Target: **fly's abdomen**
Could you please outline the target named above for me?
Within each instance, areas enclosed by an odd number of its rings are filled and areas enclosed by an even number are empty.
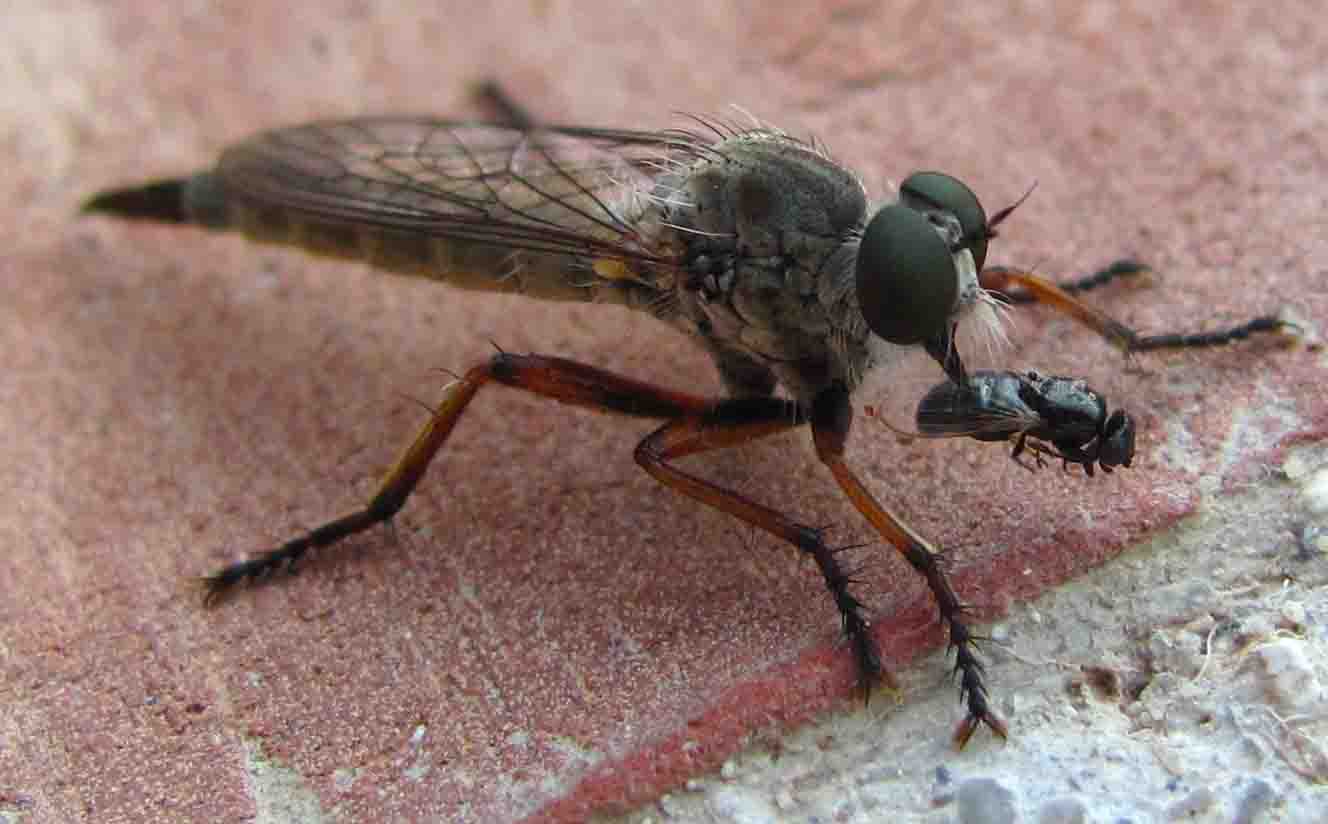
[[[321,255],[366,262],[392,272],[443,281],[468,289],[519,293],[544,299],[614,302],[664,315],[669,311],[677,251],[661,243],[655,177],[661,168],[677,167],[669,152],[700,153],[689,141],[664,134],[573,128],[523,128],[402,116],[328,121],[261,133],[224,151],[214,168],[196,175],[105,192],[89,201],[84,210],[138,219],[195,224],[218,230],[234,230],[258,241],[296,246]]]
[[[364,263],[393,273],[439,280],[464,289],[519,293],[548,300],[595,300],[633,304],[623,290],[595,275],[594,263],[569,255],[544,254],[419,231],[391,228],[364,221],[340,221],[321,215],[311,215],[290,207],[231,196],[213,172],[202,172],[191,177],[159,181],[135,187],[107,191],[87,201],[84,212],[108,213],[121,218],[197,225],[214,231],[235,231],[254,241],[296,247],[314,254]]]
[[[336,222],[306,215],[282,206],[248,203],[240,199],[225,206],[223,215],[216,215],[209,207],[196,208],[197,222],[207,226],[237,231],[253,241],[293,246],[317,255],[365,263],[393,273],[445,281],[463,288],[496,291],[523,291],[523,286],[530,287],[529,269],[522,278],[521,256],[513,250],[418,232],[382,228],[366,223]],[[570,290],[572,274],[565,265],[560,272],[548,272],[550,261],[541,259],[540,298],[584,299],[584,295]],[[561,284],[569,289],[549,288]]]

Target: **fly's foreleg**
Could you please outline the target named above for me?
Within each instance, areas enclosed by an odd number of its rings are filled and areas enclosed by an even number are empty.
[[[1147,265],[1134,260],[1121,259],[1103,268],[1071,281],[1057,282],[1056,286],[1066,293],[1075,295],[1107,285],[1116,280],[1147,276],[1151,270]],[[1038,302],[1038,296],[1027,290],[1010,290],[1011,283],[1005,280],[1004,275],[1018,270],[1003,266],[990,266],[979,276],[982,287],[998,293],[999,297],[1009,304],[1024,305]]]
[[[984,667],[975,650],[975,638],[963,618],[965,608],[950,584],[937,551],[893,513],[881,505],[846,464],[844,452],[853,414],[847,389],[833,386],[819,394],[811,412],[811,423],[815,445],[820,459],[829,469],[842,490],[858,510],[926,581],[935,599],[942,622],[947,626],[951,648],[955,651],[955,671],[959,679],[961,700],[967,703],[968,715],[953,734],[956,745],[962,748],[980,724],[986,724],[998,737],[1007,738],[1007,726],[990,707],[983,675]]]
[[[381,482],[376,493],[364,507],[330,521],[271,550],[225,568],[204,579],[205,601],[211,604],[231,591],[237,584],[265,577],[277,570],[290,567],[311,549],[321,548],[390,520],[402,507],[482,386],[494,382],[527,391],[562,402],[602,411],[659,419],[673,419],[701,413],[715,404],[711,400],[650,385],[569,360],[545,356],[499,353],[483,364],[474,367],[450,387],[446,397]]]
[[[1170,333],[1143,335],[1079,299],[1074,295],[1121,277],[1137,276],[1146,272],[1148,268],[1134,261],[1121,261],[1069,284],[1057,284],[1033,273],[1002,266],[986,267],[978,278],[983,288],[999,293],[1014,303],[1043,303],[1069,316],[1091,329],[1125,353],[1163,349],[1196,348],[1222,345],[1257,334],[1295,331],[1295,325],[1275,315],[1264,315],[1225,329],[1192,333]]]

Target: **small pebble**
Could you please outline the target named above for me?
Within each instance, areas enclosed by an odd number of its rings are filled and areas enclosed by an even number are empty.
[[[1306,642],[1289,638],[1282,638],[1257,648],[1253,654],[1262,665],[1263,688],[1268,698],[1286,712],[1307,712],[1322,702],[1322,687],[1315,674],[1313,665],[1306,652]]]
[[[1323,515],[1328,514],[1328,468],[1321,468],[1304,479],[1299,492],[1300,503],[1304,510],[1311,515]]]
[[[960,824],[1012,824],[1018,820],[1014,794],[1000,782],[989,778],[977,778],[963,781],[959,786],[956,794],[958,818]]]
[[[782,819],[777,806],[762,792],[735,786],[723,786],[713,793],[705,804],[714,817],[720,821],[736,824],[772,824]]]
[[[1288,480],[1295,481],[1300,480],[1317,469],[1320,461],[1304,451],[1297,451],[1290,455],[1284,462],[1281,468]]]
[[[1318,556],[1328,553],[1328,528],[1314,524],[1307,524],[1301,527],[1297,535],[1298,552],[1295,559],[1302,562],[1314,560]]]
[[[1173,803],[1167,809],[1167,817],[1173,820],[1197,819],[1213,807],[1217,801],[1215,794],[1208,787],[1199,787],[1184,798]]]
[[[1276,794],[1271,786],[1263,780],[1255,778],[1251,781],[1248,788],[1238,802],[1236,814],[1233,819],[1233,824],[1255,824],[1260,818],[1276,801]]]

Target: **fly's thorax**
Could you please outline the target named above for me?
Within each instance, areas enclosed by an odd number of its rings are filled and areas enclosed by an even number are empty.
[[[853,319],[843,299],[852,286],[852,250],[866,214],[866,192],[859,180],[815,148],[778,133],[762,130],[742,133],[719,142],[690,165],[661,180],[654,200],[664,205],[661,222],[681,251],[684,272],[676,285],[682,326],[731,358],[745,358],[768,368],[794,396],[808,397],[834,380],[855,381],[867,357],[865,325],[844,329],[844,318]]]
[[[815,245],[826,238],[839,239],[861,227],[867,206],[865,189],[853,174],[810,146],[776,132],[760,130],[740,134],[717,143],[684,172],[676,184],[687,208],[679,213],[680,220],[689,230],[714,236],[727,236],[745,255],[758,256],[797,253],[799,245]]]
[[[1105,399],[1097,392],[1090,388],[1084,380],[1051,376],[1041,376],[1030,373],[1032,391],[1024,394],[1036,399],[1036,408],[1043,419],[1063,436],[1075,435],[1084,440],[1091,439],[1107,416]]]

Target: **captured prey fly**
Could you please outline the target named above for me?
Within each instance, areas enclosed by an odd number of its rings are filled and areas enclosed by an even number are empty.
[[[1081,302],[1068,291],[1029,272],[985,267],[989,242],[1013,206],[988,217],[973,191],[954,177],[929,170],[908,175],[895,197],[873,205],[857,176],[831,159],[823,146],[762,125],[740,127],[698,119],[698,129],[650,132],[561,126],[484,124],[402,116],[322,122],[262,133],[224,151],[215,167],[198,174],[100,193],[87,202],[85,211],[226,230],[474,289],[520,293],[537,298],[621,304],[653,316],[692,337],[714,360],[727,393],[719,398],[678,391],[551,355],[498,353],[459,376],[364,506],[206,578],[207,598],[214,601],[239,584],[291,566],[306,553],[388,521],[400,510],[480,388],[494,382],[568,404],[663,422],[635,447],[635,462],[665,486],[782,539],[814,559],[835,604],[864,685],[893,681],[882,662],[864,606],[851,591],[854,579],[819,529],[676,466],[674,460],[809,425],[817,454],[854,507],[927,581],[956,655],[955,669],[968,714],[954,735],[961,747],[982,723],[1004,738],[1007,726],[992,709],[962,602],[951,586],[937,550],[874,496],[847,464],[844,449],[853,418],[850,398],[868,372],[888,364],[903,347],[923,347],[955,387],[975,386],[954,343],[958,325],[995,326],[993,288],[1050,304],[1072,315],[1125,350],[1218,343],[1279,324],[1267,317],[1226,332],[1144,338]],[[1089,277],[1080,287],[1143,268],[1128,262]],[[1077,432],[1059,451],[1076,462],[1084,442]]]
[[[1061,459],[1067,469],[1070,463],[1081,465],[1090,478],[1096,465],[1109,474],[1116,467],[1130,467],[1135,453],[1135,424],[1133,418],[1121,408],[1109,413],[1105,398],[1080,379],[1041,375],[1036,372],[980,370],[971,373],[964,385],[947,380],[932,387],[918,403],[915,418],[917,433],[894,430],[907,437],[942,438],[967,436],[980,441],[1015,441],[1011,456],[1017,463],[1024,452],[1029,450],[1041,465],[1045,456]]]

